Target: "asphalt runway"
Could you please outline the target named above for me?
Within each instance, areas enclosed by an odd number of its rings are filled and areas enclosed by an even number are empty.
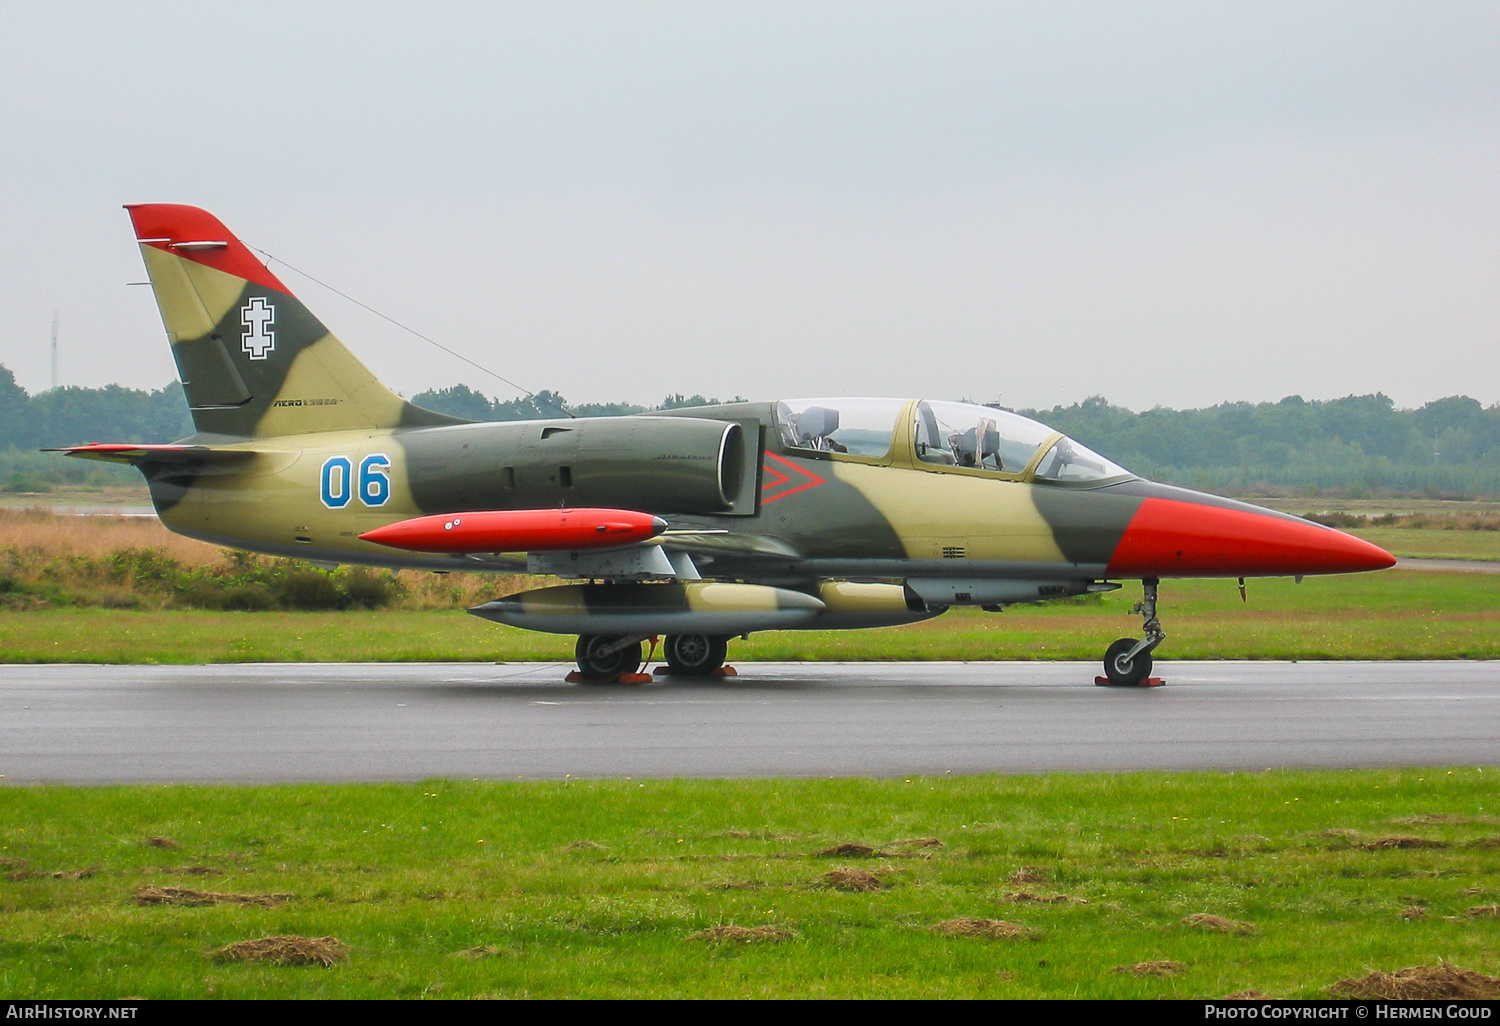
[[[1398,559],[1395,569],[1402,570],[1468,573],[1500,574],[1500,561],[1488,560],[1437,559],[1425,558],[1403,557]]]
[[[527,664],[273,664],[194,666],[0,666],[0,783],[399,781],[431,778],[692,777],[872,775],[1160,769],[1238,769],[1500,764],[1500,662],[1166,662],[1158,667],[1168,686],[1152,689],[1096,688],[1093,663],[983,663],[743,664],[740,677],[692,683],[676,677],[643,686],[568,685],[561,680],[568,667]]]

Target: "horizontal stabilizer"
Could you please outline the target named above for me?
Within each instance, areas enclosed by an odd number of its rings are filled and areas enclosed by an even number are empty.
[[[242,461],[256,455],[256,450],[220,448],[197,445],[118,443],[92,443],[84,446],[49,448],[40,451],[57,452],[79,458],[137,466],[146,463],[161,463],[199,466],[214,463],[229,463]]]

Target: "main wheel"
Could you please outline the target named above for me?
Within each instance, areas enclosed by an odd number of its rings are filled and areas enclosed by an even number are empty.
[[[1111,684],[1117,686],[1137,686],[1150,675],[1153,663],[1149,650],[1138,653],[1131,659],[1126,658],[1131,649],[1137,644],[1137,640],[1132,638],[1122,638],[1110,645],[1105,654],[1104,663],[1105,673]]]
[[[643,659],[641,643],[627,644],[614,651],[606,653],[600,651],[619,640],[618,636],[580,635],[575,650],[577,664],[580,674],[587,680],[601,682],[611,680],[623,674],[633,673],[639,669]]]
[[[708,675],[723,665],[727,655],[727,638],[722,636],[690,635],[671,635],[665,639],[664,654],[669,667],[676,673],[697,676]]]

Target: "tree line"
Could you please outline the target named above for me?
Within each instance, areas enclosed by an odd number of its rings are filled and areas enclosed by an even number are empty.
[[[1411,409],[1397,409],[1388,396],[1379,394],[1310,401],[1296,395],[1267,403],[1227,403],[1187,411],[1157,408],[1137,413],[1096,396],[1069,406],[1017,411],[1057,428],[1144,477],[1209,490],[1250,494],[1270,489],[1351,494],[1402,494],[1448,496],[1500,494],[1500,404],[1487,407],[1467,396],[1451,396]]]
[[[592,417],[621,416],[717,404],[721,402],[744,402],[743,396],[722,400],[699,395],[685,396],[679,393],[666,396],[660,404],[648,406],[625,402],[570,405],[559,393],[543,390],[527,397],[505,400],[490,398],[462,384],[443,389],[421,392],[410,399],[414,404],[433,411],[477,421],[507,421],[567,417]]]
[[[1500,404],[1487,407],[1466,395],[1443,398],[1414,409],[1398,409],[1389,397],[1380,394],[1308,401],[1296,396],[1269,403],[1228,403],[1188,410],[1157,408],[1136,413],[1097,396],[1068,406],[1016,411],[1056,428],[1144,477],[1194,487],[1249,494],[1271,490],[1352,494],[1500,495]],[[0,486],[16,489],[39,482],[129,480],[134,472],[35,452],[42,447],[101,441],[166,441],[186,437],[193,431],[182,388],[176,381],[158,390],[65,387],[31,395],[0,365]],[[719,399],[671,394],[655,407],[623,402],[572,405],[550,389],[519,399],[496,399],[461,384],[413,396],[416,405],[468,419],[487,421],[624,415],[715,404]]]

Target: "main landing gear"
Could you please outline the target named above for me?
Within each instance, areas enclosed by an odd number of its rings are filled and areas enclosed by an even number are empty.
[[[1096,678],[1096,684],[1112,686],[1150,686],[1161,682],[1150,675],[1153,664],[1151,652],[1166,638],[1157,615],[1158,578],[1143,579],[1143,601],[1132,608],[1131,612],[1142,615],[1144,639],[1122,638],[1111,644],[1106,651],[1104,658],[1105,677]]]
[[[642,644],[647,636],[635,635],[619,636],[597,635],[580,635],[575,650],[578,669],[577,677],[580,682],[602,683],[607,682],[625,682],[624,678],[638,676],[643,660]]]
[[[708,676],[721,668],[727,657],[728,638],[723,636],[692,635],[666,636],[664,647],[664,654],[670,671],[674,674],[688,676]]]
[[[643,642],[651,638],[654,650],[655,638],[647,635],[581,635],[575,649],[578,672],[569,676],[570,681],[594,683],[644,683],[652,679],[640,672],[644,661]],[[677,675],[690,676],[733,675],[733,669],[724,667],[727,652],[728,636],[686,635],[667,635],[663,648],[668,672]]]

